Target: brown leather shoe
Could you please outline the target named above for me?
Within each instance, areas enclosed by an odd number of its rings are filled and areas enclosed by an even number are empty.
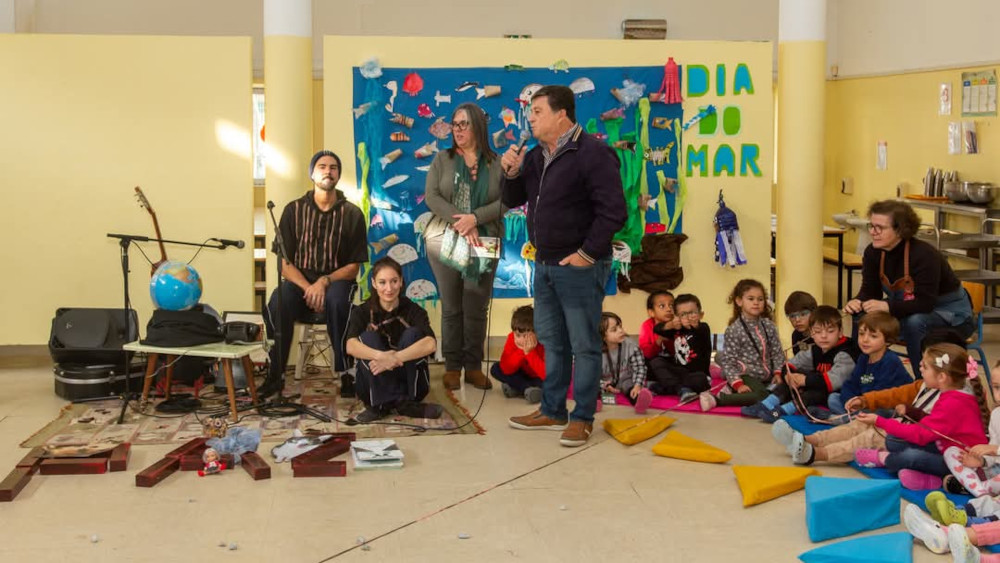
[[[593,428],[592,423],[588,423],[578,420],[572,420],[563,432],[560,439],[561,445],[568,447],[578,447],[586,444],[592,432]]]
[[[489,390],[493,387],[492,383],[487,375],[482,370],[466,370],[464,377],[465,382],[470,384],[477,389]]]
[[[444,373],[443,379],[444,387],[450,390],[456,390],[460,389],[461,383],[461,371],[453,371],[449,370]]]
[[[521,430],[562,430],[566,428],[567,421],[554,419],[542,414],[540,410],[537,410],[530,414],[521,416],[511,417],[508,422],[510,427]]]

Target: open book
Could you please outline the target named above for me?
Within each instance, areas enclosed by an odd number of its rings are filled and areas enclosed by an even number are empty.
[[[351,443],[351,451],[355,469],[364,469],[385,467],[398,468],[403,466],[403,453],[393,439],[379,439],[377,440],[359,440]]]

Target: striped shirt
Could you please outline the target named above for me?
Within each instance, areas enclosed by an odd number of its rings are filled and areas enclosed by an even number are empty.
[[[304,196],[289,203],[284,209],[279,224],[287,259],[312,283],[321,277],[351,263],[363,263],[368,260],[365,221],[362,211],[355,205],[346,200],[342,192],[338,190],[336,203],[327,212],[320,209],[314,201],[314,191],[307,192]]]
[[[579,124],[574,124],[557,139],[555,150],[550,152],[546,143],[540,143],[544,161],[544,168],[547,168],[554,158],[558,155],[560,151],[569,141],[580,127]]]

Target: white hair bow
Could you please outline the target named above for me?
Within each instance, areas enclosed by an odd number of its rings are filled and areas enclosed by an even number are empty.
[[[946,353],[935,359],[935,365],[940,369],[946,368],[945,367],[950,364],[950,356]]]

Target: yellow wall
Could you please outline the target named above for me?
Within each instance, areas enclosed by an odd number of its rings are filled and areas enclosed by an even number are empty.
[[[990,70],[984,67],[831,81],[827,83],[827,103],[824,217],[829,223],[832,214],[854,209],[862,216],[872,201],[895,197],[897,184],[906,184],[903,194],[923,194],[923,179],[929,167],[958,171],[960,179],[1000,183],[1000,136],[996,116],[961,118],[961,72],[966,71]],[[977,155],[948,155],[947,133],[949,121],[976,120],[981,153]],[[938,116],[938,91],[940,83],[951,83],[953,94],[951,116]],[[881,140],[888,142],[888,170],[876,171],[876,143]],[[840,182],[843,177],[853,177],[854,195],[840,194]],[[846,245],[853,250],[856,239],[852,234]],[[969,224],[955,223],[954,228],[969,229]]]
[[[728,143],[737,148],[741,142],[759,144],[761,177],[690,177],[689,194],[684,216],[684,229],[690,238],[682,247],[682,263],[686,278],[676,292],[693,292],[700,296],[714,331],[721,333],[730,314],[724,299],[739,279],[752,276],[767,284],[769,269],[770,222],[773,146],[772,44],[763,42],[718,42],[583,40],[524,40],[391,37],[324,37],[324,119],[326,147],[345,155],[354,153],[352,103],[352,68],[375,56],[386,67],[498,67],[514,62],[527,66],[546,66],[563,57],[575,66],[663,65],[667,56],[672,56],[680,65],[699,64],[707,65],[712,82],[707,95],[684,101],[685,118],[696,114],[698,105],[739,105],[742,109],[743,132],[735,137],[717,136],[701,140],[693,130],[683,138],[686,144],[708,144],[710,154],[719,144]],[[715,234],[712,223],[719,188],[725,188],[727,204],[737,211],[750,265],[726,271],[713,264]],[[729,70],[728,83],[732,88],[732,73],[739,62],[749,65],[756,93],[751,95],[715,97],[715,64],[724,62]],[[631,294],[611,297],[605,301],[605,309],[619,312],[628,330],[634,333],[645,318],[645,292],[636,291]],[[494,301],[490,333],[497,336],[509,332],[510,311],[529,300],[499,299]],[[349,194],[357,185],[354,159],[345,159],[342,186]],[[431,318],[437,323],[440,314],[431,310]],[[654,91],[658,85],[646,85]]]
[[[0,344],[41,344],[47,342],[53,315],[57,307],[121,307],[122,284],[118,244],[105,233],[154,235],[149,215],[137,206],[132,187],[140,185],[156,211],[165,238],[200,242],[210,237],[252,240],[252,173],[249,138],[251,126],[251,46],[249,38],[93,36],[0,34],[0,168],[3,178],[5,220],[0,221],[0,263],[6,264],[0,305],[5,317],[0,326]],[[252,244],[243,250],[204,250],[194,263],[206,282],[203,301],[221,310],[249,310],[252,306]],[[131,296],[143,326],[152,310],[148,291],[149,267],[138,250],[132,249]],[[167,248],[169,258],[189,260],[195,251],[173,246]],[[159,258],[155,244],[142,244],[150,258]]]

